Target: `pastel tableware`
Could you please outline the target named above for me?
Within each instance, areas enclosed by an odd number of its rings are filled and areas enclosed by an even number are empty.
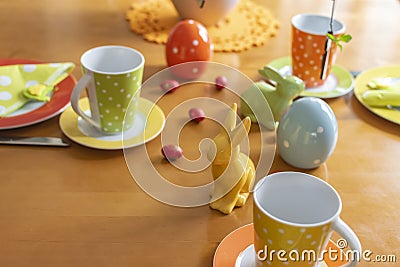
[[[186,19],[194,19],[198,21],[207,26],[212,26],[225,17],[230,13],[239,2],[239,0],[172,0],[173,5],[179,14],[181,18]]]
[[[86,51],[81,57],[81,63],[84,74],[73,90],[71,97],[71,104],[74,111],[84,120],[104,134],[117,134],[129,129],[134,125],[134,120],[137,109],[140,93],[144,63],[144,56],[138,51],[129,47],[119,46],[101,46]],[[79,99],[84,88],[86,87],[90,105],[90,112],[84,112],[79,106]]]
[[[136,113],[133,127],[127,130],[122,133],[110,135],[105,135],[100,132],[85,120],[78,116],[71,107],[67,108],[60,116],[59,124],[62,131],[69,139],[81,145],[92,148],[106,150],[114,150],[139,146],[153,139],[159,135],[163,129],[165,124],[165,116],[161,108],[152,102],[144,98],[139,98],[138,109]],[[88,98],[85,97],[80,99],[79,104],[83,112],[90,110]]]
[[[347,224],[339,218],[342,206],[340,197],[333,187],[324,181],[314,176],[298,172],[281,172],[267,176],[258,182],[255,188],[254,195],[253,220],[254,224],[254,245],[256,266],[266,266],[279,267],[290,266],[297,267],[314,266],[318,263],[318,259],[323,255],[323,251],[329,241],[332,231],[335,231],[345,239],[351,250],[355,252],[355,258],[350,260],[349,266],[355,266],[361,254],[361,245],[356,235]],[[284,251],[278,256],[275,252]]]
[[[367,104],[364,100],[363,95],[370,89],[368,85],[371,81],[376,81],[377,79],[388,78],[388,77],[393,78],[400,77],[400,65],[393,66],[385,66],[369,69],[363,72],[357,76],[355,83],[354,95],[363,106],[367,109],[380,117],[397,124],[400,124],[400,108],[395,106],[389,106],[383,107],[371,106]]]
[[[253,267],[255,262],[254,254],[255,255],[253,242],[254,236],[254,224],[250,223],[234,230],[223,239],[218,246],[215,252],[213,260],[213,267]],[[318,267],[338,267],[343,265],[346,261],[339,258],[334,260],[329,258],[328,254],[324,254],[324,260],[319,263]],[[326,250],[335,250],[342,253],[339,247],[331,239],[327,245]]]
[[[321,80],[321,73],[323,61],[323,56],[325,52],[325,45],[327,38],[327,34],[330,29],[330,17],[313,14],[300,14],[293,17],[291,21],[292,29],[292,43],[291,50],[293,74],[303,80],[308,88],[321,86],[329,76],[332,66],[335,62],[338,50],[336,45],[333,41],[330,47],[327,60],[328,60],[325,78]],[[337,20],[333,20],[333,35],[337,37],[345,33],[345,25],[341,22]]]
[[[312,97],[305,97],[295,101],[281,118],[277,131],[277,140],[278,152],[285,162],[298,168],[309,169],[315,168],[326,161],[332,153],[336,145],[338,134],[338,127],[336,118],[332,110],[327,103],[320,99]]]
[[[309,96],[321,98],[326,99],[339,97],[348,94],[353,89],[354,85],[354,79],[352,75],[349,71],[342,67],[337,65],[332,65],[331,72],[323,84],[317,87],[308,87],[300,93],[300,96]],[[283,57],[274,60],[267,65],[277,69],[283,75],[292,75],[292,61],[291,57]]]

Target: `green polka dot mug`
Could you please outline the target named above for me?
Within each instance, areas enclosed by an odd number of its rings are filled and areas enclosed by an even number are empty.
[[[144,58],[142,54],[136,50],[128,47],[127,46],[102,46],[93,48],[85,52],[80,59],[84,75],[75,86],[71,95],[71,104],[73,109],[80,117],[105,134],[117,134],[132,127],[133,125],[139,99],[144,65]],[[82,92],[86,88],[90,106],[90,111],[83,111],[79,106],[79,99]]]
[[[348,259],[343,259],[349,262],[349,266],[355,266],[360,259],[361,253],[361,245],[355,233],[339,217],[342,205],[340,197],[333,187],[324,181],[314,176],[298,172],[281,172],[270,175],[259,181],[255,187],[254,194],[253,220],[254,224],[254,242],[256,266],[293,266],[297,267],[318,266],[318,261],[328,254],[331,261],[342,260],[343,255],[340,250],[336,251],[326,251],[326,247],[332,232],[335,231],[345,239],[339,239],[348,245],[351,252]]]

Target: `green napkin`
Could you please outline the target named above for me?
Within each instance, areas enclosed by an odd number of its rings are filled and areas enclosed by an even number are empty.
[[[363,93],[362,98],[363,102],[369,106],[376,107],[385,107],[389,105],[392,106],[400,106],[400,90],[368,90]]]
[[[389,105],[392,106],[400,106],[400,83],[399,78],[392,78],[389,77],[385,78],[377,78],[372,80],[368,82],[367,86],[370,90],[365,91],[362,96],[363,102],[369,106],[376,107],[385,107]]]
[[[0,117],[5,116],[20,108],[29,101],[49,101],[51,92],[54,90],[55,85],[62,81],[64,79],[71,73],[75,66],[74,63],[66,63],[34,64],[26,64],[3,66],[0,67]]]

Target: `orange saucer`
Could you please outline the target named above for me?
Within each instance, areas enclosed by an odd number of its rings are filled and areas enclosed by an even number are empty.
[[[249,246],[253,243],[253,238],[254,232],[253,223],[246,225],[241,227],[233,231],[226,236],[221,242],[217,248],[214,256],[213,263],[213,267],[234,267],[237,259],[241,252],[242,252]],[[328,267],[338,267],[343,265],[347,262],[339,260],[335,261],[329,260],[328,253],[324,253],[324,261]],[[328,244],[327,249],[340,250],[334,242],[331,239]]]

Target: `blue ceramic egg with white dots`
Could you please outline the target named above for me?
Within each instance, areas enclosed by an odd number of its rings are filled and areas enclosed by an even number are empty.
[[[284,161],[297,168],[308,169],[316,168],[327,160],[335,148],[338,136],[338,127],[336,118],[332,110],[326,102],[318,98],[310,97],[304,97],[293,102],[293,103],[279,121],[279,125],[277,131],[278,152]]]

